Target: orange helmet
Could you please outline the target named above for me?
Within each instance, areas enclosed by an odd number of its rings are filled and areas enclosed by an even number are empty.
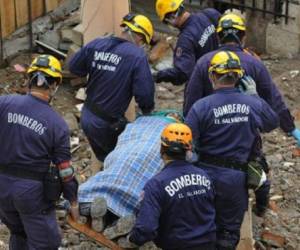
[[[170,123],[163,131],[161,137],[161,144],[166,147],[170,151],[175,153],[179,153],[187,151],[192,149],[192,132],[190,128],[186,125],[182,123]]]

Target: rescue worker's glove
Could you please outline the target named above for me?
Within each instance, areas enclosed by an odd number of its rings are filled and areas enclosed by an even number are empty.
[[[163,82],[163,80],[161,76],[160,71],[152,73],[153,80],[155,83],[159,83]]]
[[[297,141],[298,146],[300,147],[300,130],[297,128],[296,128],[290,133]]]
[[[256,83],[255,82],[251,76],[247,76],[245,75],[239,80],[238,85],[238,87],[242,93],[246,94],[247,95],[257,95],[256,87]]]

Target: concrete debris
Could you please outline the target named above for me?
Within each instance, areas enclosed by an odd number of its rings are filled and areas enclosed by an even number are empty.
[[[82,103],[80,104],[75,105],[76,108],[80,113],[82,109],[84,104]]]
[[[291,78],[294,78],[298,76],[300,72],[299,70],[293,70],[289,72],[291,73],[290,74]]]
[[[84,101],[85,100],[87,96],[86,95],[86,88],[80,88],[77,92],[75,98],[79,100]]]
[[[70,142],[71,148],[72,148],[79,145],[79,137],[73,137],[75,136],[71,137]]]

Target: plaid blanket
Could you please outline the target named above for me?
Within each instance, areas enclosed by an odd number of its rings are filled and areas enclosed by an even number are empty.
[[[92,202],[97,197],[103,197],[107,200],[108,208],[110,211],[119,216],[125,216],[137,212],[141,193],[145,183],[163,167],[163,163],[160,157],[160,135],[165,126],[170,122],[166,119],[162,117],[148,116],[141,116],[134,122],[127,125],[125,130],[119,137],[116,148],[106,158],[104,164],[104,170],[92,177],[86,182],[80,185],[79,190],[79,202]]]

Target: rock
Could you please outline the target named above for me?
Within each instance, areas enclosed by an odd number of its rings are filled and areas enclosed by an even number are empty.
[[[100,217],[102,218],[92,219],[92,223],[91,226],[93,230],[97,232],[101,232],[103,231],[105,226],[103,217]]]
[[[68,125],[71,132],[79,129],[78,123],[76,118],[72,113],[68,113],[63,116],[63,117],[66,122]]]
[[[67,237],[69,244],[75,245],[79,245],[80,244],[80,240],[78,235],[74,233],[72,233],[67,236]]]
[[[78,24],[77,26],[73,28],[72,41],[73,43],[79,46],[82,46],[83,44],[83,35],[84,29],[82,24]]]
[[[60,42],[58,48],[60,50],[65,52],[69,50],[69,49],[72,44],[71,42]]]
[[[59,48],[60,38],[60,36],[57,30],[50,30],[46,32],[39,36],[39,41],[46,43],[48,45],[49,45],[54,48],[57,49]]]
[[[78,9],[80,6],[81,1],[79,0],[64,0],[56,9],[55,8],[51,14],[51,16],[53,21],[65,20],[67,15],[69,14],[73,11]]]
[[[91,244],[89,242],[85,241],[83,242],[81,242],[80,246],[80,250],[90,250],[91,248]]]
[[[117,242],[117,243],[120,247],[128,249],[132,248],[136,248],[137,246],[133,243],[132,243],[129,241],[128,241],[127,237],[120,237]]]
[[[138,249],[141,250],[156,250],[160,248],[157,248],[155,244],[152,242],[148,242],[146,243]]]
[[[86,98],[87,97],[86,92],[86,88],[80,88],[77,92],[75,98],[79,100],[84,101]]]
[[[291,167],[295,165],[295,163],[293,162],[284,162],[283,165],[285,167]]]
[[[72,42],[73,34],[73,33],[72,29],[68,29],[70,28],[66,29],[62,29],[60,30],[62,41],[68,42]]]
[[[291,73],[290,74],[291,78],[294,78],[298,76],[300,72],[299,70],[293,70],[289,72]]]
[[[130,216],[121,217],[114,226],[107,228],[104,230],[103,235],[107,237],[109,239],[114,239],[120,236],[123,236],[129,233],[132,229],[134,225],[135,221],[135,216],[133,215],[128,215]]]

